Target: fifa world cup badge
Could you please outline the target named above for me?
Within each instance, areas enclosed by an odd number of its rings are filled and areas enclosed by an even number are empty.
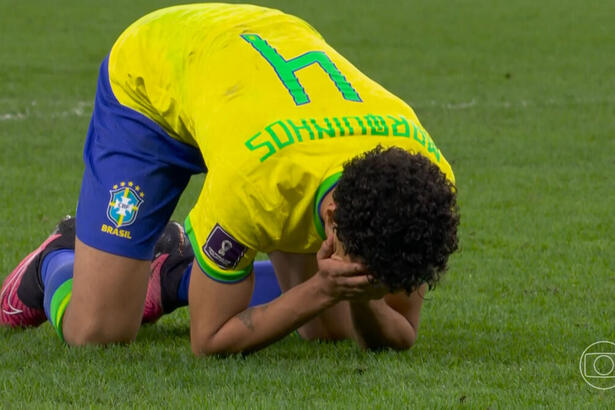
[[[226,269],[230,269],[235,268],[245,253],[246,247],[243,245],[227,232],[217,223],[209,235],[203,248],[204,253],[221,268]]]
[[[135,221],[139,209],[144,200],[144,194],[139,186],[131,181],[127,183],[122,181],[119,185],[114,185],[112,190],[110,190],[110,200],[107,209],[107,218],[118,228],[130,225]]]

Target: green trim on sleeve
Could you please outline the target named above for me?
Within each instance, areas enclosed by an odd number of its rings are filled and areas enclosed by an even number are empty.
[[[62,322],[63,316],[70,300],[71,299],[73,279],[71,278],[58,287],[54,293],[50,305],[50,321],[62,341],[65,342],[64,340],[62,328]]]
[[[253,261],[245,268],[239,271],[226,271],[214,268],[209,264],[204,256],[197,239],[190,220],[190,216],[189,214],[185,221],[186,234],[188,235],[197,261],[200,268],[207,276],[216,281],[224,283],[236,283],[241,281],[250,275],[253,269]]]
[[[342,174],[342,172],[338,172],[332,175],[331,175],[324,180],[320,185],[317,190],[315,197],[313,211],[313,217],[314,223],[316,230],[320,237],[324,240],[326,239],[326,234],[324,228],[324,223],[320,215],[320,207],[322,200],[331,189],[336,185]]]

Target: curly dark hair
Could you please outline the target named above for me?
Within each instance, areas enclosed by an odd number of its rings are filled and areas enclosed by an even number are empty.
[[[336,207],[333,216],[336,234],[349,255],[362,261],[370,271],[373,279],[386,285],[393,291],[404,290],[409,293],[426,283],[433,288],[447,268],[448,256],[456,250],[458,245],[457,232],[459,217],[456,199],[456,188],[439,168],[421,154],[412,154],[396,146],[384,150],[380,145],[374,149],[354,158],[345,164],[342,175],[333,194]]]

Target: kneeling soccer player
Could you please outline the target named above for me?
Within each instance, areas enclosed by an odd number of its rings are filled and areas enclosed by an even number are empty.
[[[255,351],[296,330],[305,338],[331,340],[351,338],[367,348],[408,349],[416,339],[420,310],[426,286],[436,284],[457,244],[458,219],[453,171],[409,106],[363,74],[327,44],[312,27],[300,19],[276,10],[246,5],[202,4],[172,7],[154,12],[133,23],[119,38],[101,66],[94,110],[84,149],[85,171],[75,220],[68,219],[5,280],[1,295],[0,325],[33,327],[48,319],[63,340],[72,345],[133,341],[142,321],[151,321],[190,300],[192,350],[196,355]],[[254,284],[253,261],[257,251],[268,253],[283,293],[265,305],[249,307]],[[200,197],[185,222],[187,240],[181,227],[167,222],[191,175],[208,172]]]

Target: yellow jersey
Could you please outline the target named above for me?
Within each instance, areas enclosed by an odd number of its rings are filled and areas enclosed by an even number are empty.
[[[120,103],[145,115],[165,129],[169,136],[200,149],[208,171],[199,199],[186,220],[186,227],[201,269],[213,279],[224,282],[238,281],[250,274],[256,252],[283,251],[297,253],[315,253],[325,237],[318,211],[320,200],[335,184],[346,161],[377,146],[395,146],[426,156],[454,182],[451,168],[409,105],[363,74],[329,45],[316,30],[303,20],[276,10],[255,6],[211,3],[171,7],[151,13],[132,24],[114,44],[109,57],[109,77],[112,90]]]

